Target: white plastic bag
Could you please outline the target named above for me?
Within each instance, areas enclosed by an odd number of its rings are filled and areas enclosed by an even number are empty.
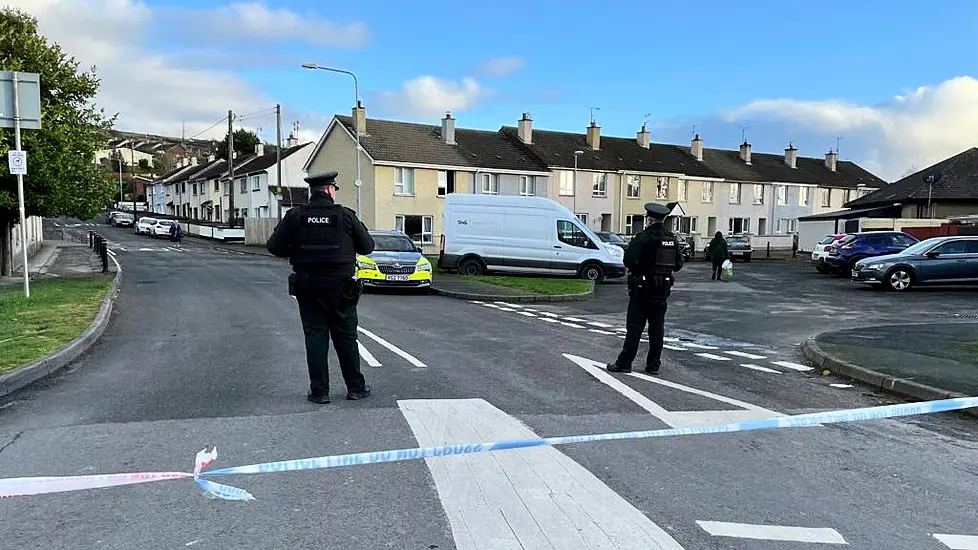
[[[728,278],[732,277],[733,271],[733,265],[731,259],[726,259],[722,265],[722,273],[724,277]]]

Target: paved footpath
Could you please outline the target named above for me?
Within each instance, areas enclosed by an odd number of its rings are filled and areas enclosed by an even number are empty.
[[[437,444],[693,426],[780,415],[880,405],[888,400],[829,385],[810,373],[774,363],[783,357],[728,343],[707,343],[708,335],[671,340],[661,377],[609,374],[599,368],[621,348],[621,327],[553,306],[469,302],[433,296],[367,294],[360,306],[361,358],[374,396],[354,403],[339,399],[322,408],[304,401],[307,379],[295,301],[285,293],[287,264],[254,255],[139,251],[146,239],[107,230],[125,272],[115,316],[103,339],[66,374],[29,388],[0,404],[0,470],[3,476],[64,475],[192,468],[193,455],[206,446],[218,446],[217,468],[266,461]],[[632,549],[789,549],[847,544],[851,548],[916,550],[978,547],[974,508],[978,485],[978,440],[971,418],[948,415],[756,432],[582,444],[326,470],[229,477],[220,481],[249,490],[258,500],[244,504],[206,499],[189,480],[0,501],[0,548],[179,548]],[[334,397],[345,390],[334,366]]]

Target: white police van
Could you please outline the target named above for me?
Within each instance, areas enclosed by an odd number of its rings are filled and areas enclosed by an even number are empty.
[[[604,242],[563,205],[544,197],[467,194],[448,194],[445,200],[438,266],[443,269],[454,270],[466,275],[477,275],[489,272],[500,272],[571,275],[595,281],[625,276],[622,248]]]

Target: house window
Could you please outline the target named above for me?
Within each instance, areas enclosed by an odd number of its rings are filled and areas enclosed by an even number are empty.
[[[741,200],[741,187],[739,183],[729,183],[729,204],[740,204]]]
[[[641,191],[641,177],[637,175],[634,175],[629,177],[627,189],[627,198],[639,198]]]
[[[669,182],[667,177],[658,177],[656,187],[656,199],[668,199],[668,192]]]
[[[437,197],[443,197],[447,194],[455,193],[456,177],[456,171],[438,171],[438,184]]]
[[[795,233],[796,221],[795,219],[781,218],[778,221],[778,226],[777,231],[779,234],[784,233]]]
[[[764,204],[764,184],[754,184],[753,189],[753,205],[760,205]]]
[[[606,174],[602,173],[598,173],[593,175],[593,179],[592,196],[597,197],[605,197],[607,189],[606,186]]]
[[[252,187],[252,191],[260,191],[260,177],[258,176],[253,176],[251,177]]]
[[[181,185],[181,193],[186,193],[187,189],[186,186],[186,182],[182,182]]]
[[[566,220],[557,220],[557,234],[558,238],[561,242],[574,247],[596,249],[597,245],[591,241],[589,237],[575,224]]]
[[[193,185],[192,183],[192,193],[194,196],[198,195],[198,186],[195,182]]]
[[[587,225],[588,221],[588,217],[587,213],[577,213],[576,216],[584,225]]]
[[[758,235],[767,235],[767,218],[759,218],[758,223]]]
[[[414,242],[424,244],[433,244],[433,216],[405,215],[395,215],[395,230],[401,231],[408,235]]]
[[[237,180],[238,185],[239,189],[239,193],[247,193],[247,182],[245,178],[242,178]]]
[[[678,232],[685,235],[689,235],[697,232],[697,218],[693,217],[681,217],[678,221]]]
[[[560,173],[559,184],[559,196],[574,196],[574,180],[573,182],[574,174],[571,172],[565,171]]]
[[[812,188],[808,187],[803,187],[799,189],[799,206],[808,206],[811,201],[811,194]]]
[[[688,201],[688,181],[683,179],[678,181],[678,201]]]
[[[625,231],[626,235],[633,235],[643,232],[645,225],[645,215],[636,214],[634,215],[627,215],[626,220]]]
[[[706,203],[712,203],[713,199],[713,182],[708,181],[703,183],[701,195],[701,202]]]
[[[194,219],[198,219],[199,217],[199,211],[198,207],[194,207],[193,210],[193,217]]]
[[[220,190],[220,184],[219,180],[215,180],[214,183],[214,189],[213,187],[214,192],[219,192]]]
[[[498,182],[498,177],[493,174],[480,174],[481,188],[482,194],[492,194],[494,195],[499,193]]]
[[[396,167],[395,170],[394,195],[414,195],[414,168],[408,168]]]
[[[781,206],[787,205],[787,187],[784,185],[779,185],[776,187],[777,199],[777,204]]]
[[[820,197],[820,203],[822,207],[831,207],[831,189],[827,188],[823,188],[819,189]]]
[[[852,189],[848,189],[844,191],[843,205],[844,204],[850,202],[852,199]]]
[[[750,218],[729,218],[728,230],[730,233],[735,235],[750,232]]]
[[[519,194],[522,196],[533,196],[535,193],[535,178],[532,176],[519,176]]]
[[[230,182],[226,181],[224,182],[223,183],[223,195],[227,197],[230,193],[229,194],[230,188]]]

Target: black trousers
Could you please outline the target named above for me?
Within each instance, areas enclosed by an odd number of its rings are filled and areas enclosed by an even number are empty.
[[[343,378],[348,392],[362,391],[365,387],[365,380],[360,370],[360,359],[357,341],[357,328],[358,320],[356,306],[339,307],[340,297],[320,297],[298,296],[297,299],[302,327],[304,332],[307,364],[309,373],[311,394],[319,396],[328,395],[330,388],[328,364],[329,341],[331,337],[338,358]]]
[[[637,354],[641,336],[648,322],[649,351],[646,360],[646,369],[654,371],[658,370],[661,364],[661,354],[663,345],[665,316],[667,309],[667,296],[645,296],[633,294],[629,300],[626,319],[626,335],[623,347],[616,361],[617,366],[623,368],[630,368]]]
[[[712,262],[712,275],[711,280],[717,280],[721,279],[722,273],[722,266],[725,260],[717,260],[715,258]]]

